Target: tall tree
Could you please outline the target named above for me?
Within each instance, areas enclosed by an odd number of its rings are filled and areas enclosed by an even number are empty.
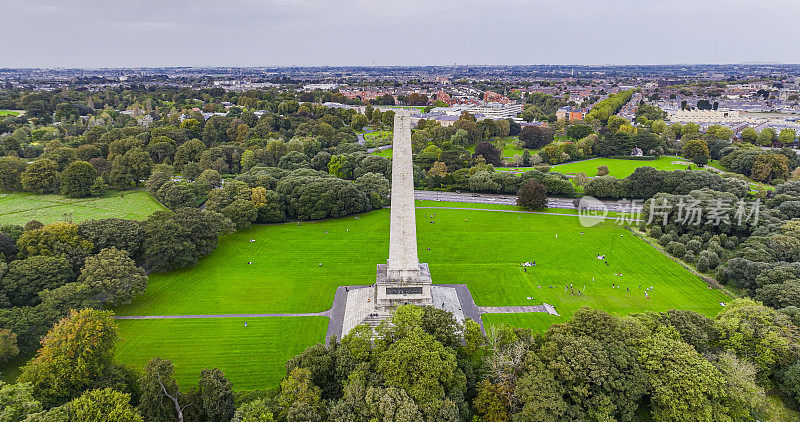
[[[58,185],[58,164],[51,160],[45,158],[35,161],[28,165],[24,172],[20,176],[21,183],[23,190],[31,192],[44,193],[55,192]]]
[[[86,259],[78,281],[85,284],[95,297],[96,301],[105,305],[114,306],[129,304],[133,298],[143,293],[147,286],[148,277],[145,273],[128,255],[127,251],[122,251],[112,246],[102,250],[97,254]]]
[[[234,395],[231,383],[218,368],[212,369],[203,369],[201,372],[201,377],[199,382],[200,394],[204,411],[209,422],[225,422],[230,421],[233,416],[235,409]]]
[[[117,331],[111,311],[100,311],[89,309],[79,311],[73,310],[50,330],[42,341],[42,347],[34,358],[22,368],[19,382],[31,382],[35,396],[41,399],[43,404],[48,407],[61,404],[80,395],[83,391],[93,386],[112,365],[114,343],[117,337]]]
[[[97,173],[94,167],[89,163],[85,161],[74,161],[68,165],[64,171],[60,175],[60,190],[62,195],[76,198],[89,196],[91,193],[91,188],[97,177]]]

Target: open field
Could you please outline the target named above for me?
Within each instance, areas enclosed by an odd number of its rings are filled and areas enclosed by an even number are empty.
[[[648,166],[661,170],[673,171],[674,170],[685,170],[690,166],[679,164],[672,164],[673,161],[689,161],[681,157],[663,156],[655,160],[635,160],[604,158],[596,158],[580,161],[561,164],[551,166],[551,171],[567,174],[575,174],[583,172],[590,177],[596,176],[597,167],[601,165],[606,165],[609,169],[609,175],[619,178],[623,178],[633,173],[636,168]],[[525,172],[532,168],[518,167],[496,167],[495,171],[504,171]],[[691,170],[703,170],[692,163]],[[717,161],[711,160],[708,165],[717,165]]]
[[[10,110],[0,110],[0,116],[8,116],[6,115],[17,116],[21,114],[21,112],[20,111]]]
[[[386,158],[391,159],[393,155],[393,150],[392,148],[388,148],[383,150],[374,152],[375,156],[376,155],[382,156]]]
[[[552,171],[568,174],[575,174],[583,172],[588,176],[596,176],[597,166],[606,165],[609,169],[609,175],[619,178],[623,178],[633,173],[636,168],[648,166],[660,170],[686,170],[688,166],[681,164],[671,164],[675,161],[689,161],[681,157],[662,156],[655,160],[634,160],[603,158],[598,158],[577,162],[556,165],[552,166]],[[696,165],[690,165],[693,170],[698,169]]]
[[[504,141],[503,150],[501,156],[504,158],[512,158],[516,155],[522,155],[524,151],[523,149],[516,146],[512,143],[517,140],[517,136],[511,136],[500,139]],[[476,146],[472,145],[466,148],[470,153],[474,153]],[[533,154],[537,152],[537,150],[529,150],[530,154]]]
[[[661,311],[674,308],[694,310],[710,316],[722,309],[719,302],[729,300],[722,292],[711,290],[700,280],[610,220],[591,228],[583,228],[574,216],[473,210],[417,209],[419,259],[429,264],[434,283],[467,283],[478,306],[552,304],[563,317],[553,317],[544,314],[484,315],[485,324],[505,323],[542,330],[553,323],[565,321],[577,308],[586,305],[619,314],[648,310]],[[374,284],[376,263],[384,262],[388,253],[389,212],[385,209],[354,217],[297,224],[262,225],[221,238],[219,248],[192,268],[163,274],[152,274],[147,292],[132,304],[117,310],[118,315],[151,315],[320,312],[330,308],[337,285]],[[245,336],[237,333],[244,321],[224,319],[190,320],[122,320],[118,358],[139,368],[153,354],[174,359],[178,378],[184,383],[194,383],[202,366],[235,367],[230,375],[238,389],[272,387],[283,374],[282,361],[323,338],[327,318],[299,317],[274,319],[262,318],[247,320],[255,328]],[[519,263],[535,259],[537,266],[525,272]],[[654,286],[649,299],[644,298],[644,288]],[[582,296],[564,290],[570,283]],[[608,266],[595,255],[605,253]],[[436,206],[418,201],[418,206]]]
[[[117,358],[140,370],[154,356],[172,360],[175,366],[176,380],[184,387],[196,386],[202,368],[220,368],[239,391],[276,386],[285,374],[284,364],[289,359],[302,351],[311,344],[324,341],[328,319],[323,317],[281,317],[277,318],[255,318],[140,320],[118,320],[121,341],[117,343]]]
[[[364,136],[365,142],[367,147],[374,147],[386,145],[391,144],[392,138],[392,132],[388,130],[382,130],[365,133]]]
[[[141,220],[156,211],[166,209],[146,191],[109,191],[101,198],[82,198],[74,199],[52,194],[44,195],[24,192],[6,193],[0,193],[0,224],[19,224],[23,225],[29,221],[35,219],[47,224],[59,221],[70,220],[77,223],[85,220],[116,217]]]

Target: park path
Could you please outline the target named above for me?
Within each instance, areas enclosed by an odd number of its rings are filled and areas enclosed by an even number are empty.
[[[326,311],[313,313],[227,314],[166,315],[149,315],[115,316],[114,318],[120,320],[147,320],[170,319],[201,319],[234,318],[288,317],[329,317],[329,322],[326,334],[326,343],[333,337],[341,338],[344,324],[345,310],[349,291],[371,287],[364,285],[356,286],[339,286],[336,290],[332,307]],[[523,313],[538,312],[558,316],[553,306],[548,304],[529,306],[513,306],[481,307],[476,305],[469,289],[465,284],[435,284],[435,286],[455,289],[461,310],[465,318],[471,319],[480,325],[482,331],[485,332],[481,315],[488,313]]]

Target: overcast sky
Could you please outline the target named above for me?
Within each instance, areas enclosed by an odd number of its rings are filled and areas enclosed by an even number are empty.
[[[765,62],[800,63],[800,0],[335,0],[0,0],[0,67],[219,66],[330,65],[549,64],[649,64]]]

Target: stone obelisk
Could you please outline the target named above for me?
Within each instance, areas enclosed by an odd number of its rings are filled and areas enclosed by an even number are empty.
[[[392,176],[389,258],[387,264],[379,264],[376,287],[376,305],[380,310],[389,311],[397,305],[406,304],[428,305],[432,304],[430,288],[431,280],[428,265],[419,263],[417,251],[413,174],[410,113],[406,110],[398,110],[395,115],[393,139]]]

